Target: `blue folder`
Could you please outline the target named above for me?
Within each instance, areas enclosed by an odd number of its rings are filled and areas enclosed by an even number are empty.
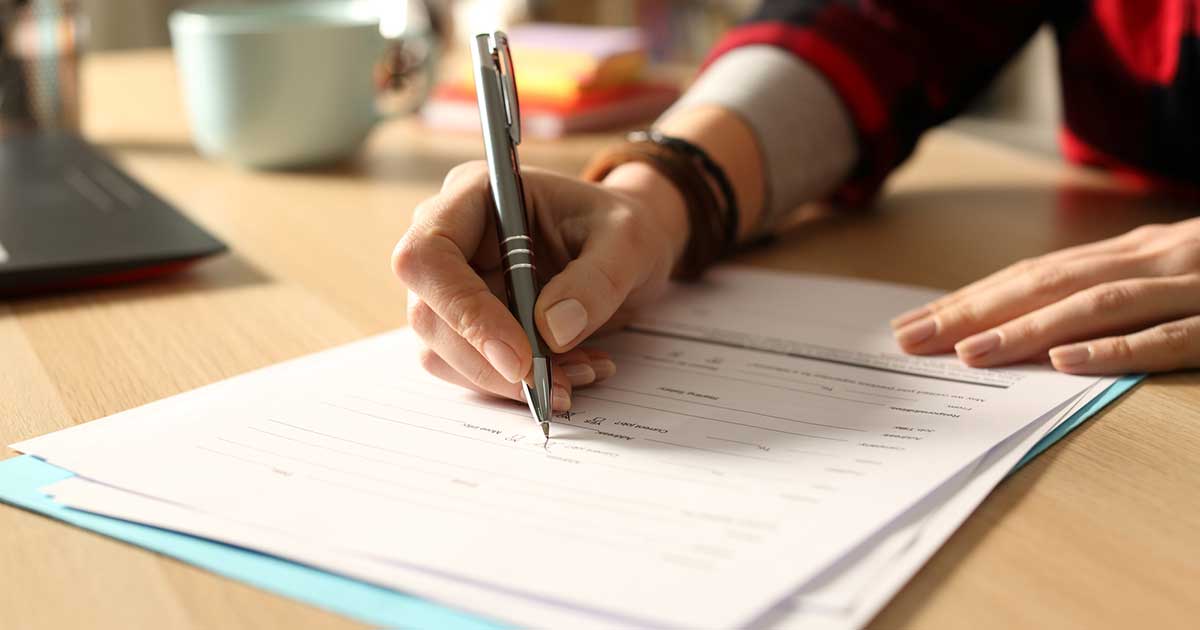
[[[376,626],[436,628],[455,630],[489,630],[506,627],[500,623],[439,605],[410,595],[250,550],[170,531],[70,509],[57,504],[41,492],[40,488],[69,477],[72,473],[31,456],[21,456],[0,461],[0,501],[151,550],[230,578]],[[1139,375],[1122,378],[1040,441],[1014,468],[1014,472],[1134,386],[1144,376]]]

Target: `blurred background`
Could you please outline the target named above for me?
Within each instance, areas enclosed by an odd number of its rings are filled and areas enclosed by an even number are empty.
[[[458,30],[470,32],[472,21],[523,21],[530,20],[605,25],[640,25],[650,31],[651,56],[658,61],[698,62],[723,30],[754,9],[755,0],[576,0],[564,1],[536,0],[431,0],[435,7],[453,18]],[[964,117],[954,123],[957,128],[1028,149],[1056,153],[1056,135],[1060,109],[1054,41],[1050,32],[1044,28]],[[168,46],[167,15],[175,8],[193,3],[186,0],[77,0],[81,10],[90,22],[88,50],[108,50]],[[248,4],[265,0],[228,0],[232,3]]]

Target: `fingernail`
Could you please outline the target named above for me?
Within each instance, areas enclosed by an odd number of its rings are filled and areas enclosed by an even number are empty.
[[[563,371],[573,386],[580,386],[589,384],[595,381],[597,377],[596,373],[590,365],[581,363],[567,364],[562,367]]]
[[[520,362],[515,352],[506,344],[498,340],[486,340],[483,346],[483,352],[490,364],[507,380],[511,383],[516,383],[522,380],[523,376],[520,371]]]
[[[1092,358],[1092,350],[1090,344],[1076,344],[1067,346],[1057,347],[1050,350],[1049,355],[1052,362],[1055,366],[1063,366],[1063,367],[1080,365],[1088,361]]]
[[[565,411],[570,409],[571,403],[570,395],[568,393],[566,389],[560,386],[555,386],[552,390],[552,394],[551,398],[552,408],[557,411]]]
[[[922,306],[902,313],[891,320],[890,324],[893,329],[897,329],[930,314],[930,310],[926,307]]]
[[[932,318],[926,318],[921,320],[907,325],[901,328],[894,333],[897,340],[903,345],[914,345],[922,342],[930,338],[936,333],[937,327],[935,320]]]
[[[559,346],[564,346],[573,340],[583,331],[587,324],[587,313],[582,304],[577,299],[566,299],[548,308],[545,313],[545,319],[552,335]]]
[[[598,359],[592,361],[591,366],[594,372],[596,381],[602,381],[614,375],[616,371],[616,365],[612,360],[606,359]]]
[[[990,330],[985,332],[975,335],[964,340],[955,345],[955,351],[962,358],[979,358],[991,352],[1001,344],[1002,340],[1002,336],[999,331],[994,330]]]

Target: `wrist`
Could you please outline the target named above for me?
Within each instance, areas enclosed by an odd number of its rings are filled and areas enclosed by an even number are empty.
[[[690,234],[690,227],[685,199],[673,182],[649,165],[641,162],[628,162],[617,166],[601,180],[600,184],[635,200],[642,210],[654,217],[666,236],[673,268],[678,263],[687,245]]]

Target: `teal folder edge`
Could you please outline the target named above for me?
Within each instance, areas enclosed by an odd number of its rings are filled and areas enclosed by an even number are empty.
[[[499,623],[452,609],[409,595],[246,549],[157,528],[69,509],[54,502],[39,489],[71,476],[71,472],[27,455],[0,461],[0,501],[151,550],[230,578],[376,626],[462,630],[492,630],[505,627]],[[1136,385],[1144,376],[1139,375],[1122,378],[1040,441],[1014,468],[1014,472]]]
[[[70,471],[54,466],[34,457],[26,455],[0,461],[0,501],[151,550],[230,578],[358,620],[372,626],[395,628],[435,628],[453,630],[494,630],[506,626],[402,593],[247,549],[144,525],[70,509],[55,503],[38,489],[74,475]]]
[[[1029,462],[1108,405],[1122,396],[1146,377],[1145,373],[1121,377],[1100,395],[1078,410],[1069,418],[1044,437],[1017,463],[1009,474],[1010,476]]]

